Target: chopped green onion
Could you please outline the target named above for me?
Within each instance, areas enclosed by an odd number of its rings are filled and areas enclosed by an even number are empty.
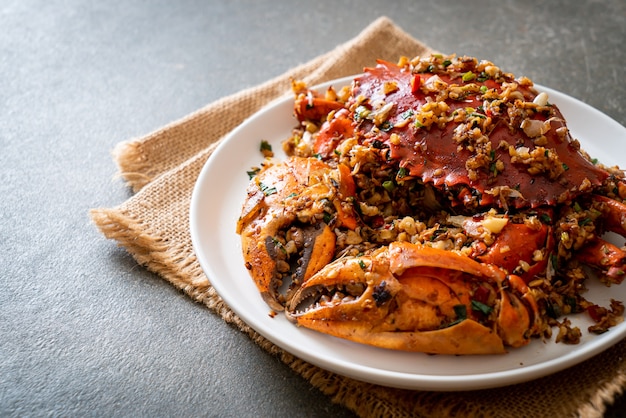
[[[549,301],[547,301],[546,306],[546,312],[550,317],[555,319],[561,316],[561,310],[558,305],[554,304]]]
[[[484,94],[484,92],[485,94],[488,90],[487,86],[484,85],[480,87],[480,92]]]
[[[261,170],[258,168],[254,168],[251,170],[246,172],[249,178],[250,179],[254,178],[259,172]]]
[[[397,173],[397,177],[399,178],[403,178],[407,176],[408,173],[406,168],[404,167],[400,167]]]
[[[467,319],[467,309],[466,305],[462,304],[458,304],[460,305],[455,305],[453,308],[458,319],[459,320],[463,320]]]
[[[272,151],[272,147],[270,143],[269,145],[269,142],[265,140],[262,140],[260,146],[260,150],[263,151]]]
[[[395,188],[395,183],[391,180],[387,180],[382,183],[382,185],[385,189],[386,190],[391,193]]]
[[[403,119],[405,120],[409,118],[414,115],[414,111],[410,109],[408,110],[407,110],[400,115],[402,118]]]
[[[366,268],[366,264],[361,260],[359,260],[358,263],[361,269],[365,270]]]
[[[379,127],[383,132],[387,132],[391,130],[394,126],[391,122],[387,121],[384,121]]]
[[[274,187],[270,187],[261,182],[259,184],[260,190],[267,196],[277,193],[277,189]]]
[[[545,213],[543,213],[540,215],[540,219],[543,223],[550,224],[552,221],[551,217],[547,214]]]
[[[563,298],[563,302],[568,305],[571,309],[572,313],[576,313],[577,307],[577,305],[576,298],[572,296],[566,295]]]
[[[469,71],[465,73],[464,73],[462,77],[462,81],[467,82],[468,82],[475,79],[476,77],[476,76],[473,72]]]
[[[487,305],[481,302],[475,300],[471,300],[471,304],[472,310],[481,312],[482,313],[486,315],[489,315],[493,309]]]
[[[551,264],[555,271],[558,270],[558,258],[556,254],[551,254],[550,256],[550,260]]]

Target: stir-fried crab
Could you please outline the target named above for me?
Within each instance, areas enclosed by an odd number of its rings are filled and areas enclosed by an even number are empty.
[[[517,347],[526,345],[536,331],[537,305],[524,280],[492,265],[480,263],[452,252],[415,244],[396,242],[370,255],[339,259],[326,266],[300,287],[290,302],[287,317],[299,325],[358,342],[386,348],[444,354],[490,354],[505,352],[505,346]]]
[[[554,324],[568,332],[566,322],[557,322],[565,314],[586,310],[599,325],[593,332],[604,331],[619,320],[623,309],[618,301],[609,309],[598,307],[583,299],[585,264],[594,268],[603,282],[619,284],[626,276],[626,251],[602,238],[608,230],[626,237],[626,184],[620,169],[604,167],[590,158],[570,135],[560,110],[526,78],[515,78],[491,63],[473,58],[435,55],[427,58],[401,59],[398,64],[381,61],[340,91],[315,92],[294,81],[295,113],[301,124],[284,144],[289,159],[263,168],[250,184],[239,225],[246,264],[268,304],[275,310],[287,309],[287,316],[299,324],[338,336],[383,347],[445,353],[478,353],[464,332],[481,333],[478,328],[492,332],[489,352],[501,352],[501,346],[520,346],[534,336],[549,335]],[[491,314],[465,317],[451,328],[453,310],[440,308],[442,303],[474,308],[478,302],[486,306]],[[333,287],[338,277],[357,292],[344,300],[328,302],[320,289]],[[377,302],[372,281],[394,282],[393,308]],[[405,248],[404,262],[414,265],[410,277],[393,263],[399,248]],[[514,306],[523,331],[493,312],[507,312],[508,305]],[[481,281],[492,287],[488,305],[483,302]],[[430,308],[410,309],[429,297],[434,298]],[[478,274],[474,266],[479,262],[490,271]],[[446,268],[441,261],[464,267]],[[362,275],[354,265],[367,265]],[[574,331],[563,339],[576,340]],[[437,318],[424,327],[426,317]],[[413,325],[393,328],[397,322]]]

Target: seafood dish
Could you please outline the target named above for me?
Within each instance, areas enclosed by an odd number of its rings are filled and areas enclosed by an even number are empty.
[[[607,233],[626,237],[626,183],[622,169],[604,165],[587,154],[569,133],[566,120],[544,91],[539,93],[530,79],[505,72],[490,61],[436,54],[424,57],[402,57],[395,63],[379,60],[347,85],[318,92],[293,79],[295,127],[282,144],[287,159],[277,160],[266,142],[261,142],[262,163],[249,171],[250,180],[235,231],[241,236],[244,264],[272,315],[282,313],[297,326],[368,345],[395,350],[458,355],[501,353],[556,334],[555,343],[577,344],[582,332],[605,333],[623,320],[624,307],[620,300],[612,300],[609,306],[599,306],[585,299],[585,281],[596,280],[608,286],[619,285],[626,276],[626,249],[606,239]],[[582,331],[570,323],[568,315],[587,314],[594,324]]]

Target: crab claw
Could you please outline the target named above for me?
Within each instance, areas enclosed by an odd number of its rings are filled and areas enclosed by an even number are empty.
[[[521,278],[507,274],[495,266],[480,263],[455,253],[415,244],[396,242],[368,256],[340,259],[330,264],[311,277],[296,293],[289,304],[286,313],[289,319],[299,325],[338,337],[383,348],[439,354],[489,354],[506,352],[506,346],[518,347],[527,344],[536,330],[537,306]]]
[[[292,287],[306,280],[328,263],[334,257],[336,236],[328,222],[338,225],[356,226],[354,215],[344,201],[353,190],[349,173],[343,168],[334,169],[314,158],[293,157],[283,163],[267,164],[249,184],[242,212],[237,225],[237,233],[241,235],[243,253],[245,264],[265,301],[273,310],[280,311],[291,292],[284,287]]]
[[[348,109],[342,109],[337,111],[332,119],[324,122],[321,127],[319,132],[316,137],[314,147],[314,151],[324,157],[330,157],[336,148],[338,143],[345,139],[352,137],[354,134],[354,123],[350,117]]]
[[[593,267],[597,270],[607,279],[609,283],[620,284],[626,277],[626,253],[625,249],[605,240],[600,238],[596,235],[592,239],[584,248],[577,253],[578,257],[580,261]],[[601,213],[601,224],[604,230],[614,232],[626,238],[626,204],[602,195],[594,195],[592,199]]]
[[[311,121],[316,123],[320,123],[327,118],[327,115],[331,112],[344,108],[345,105],[337,100],[333,100],[322,97],[320,93],[309,89],[296,83],[297,84],[291,84],[295,94],[294,111],[296,118],[300,121]]]

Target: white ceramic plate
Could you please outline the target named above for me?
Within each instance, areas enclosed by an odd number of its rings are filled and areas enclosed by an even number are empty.
[[[586,330],[591,321],[582,316],[572,317],[572,322],[583,330],[583,339],[577,346],[534,340],[527,346],[504,355],[462,356],[436,356],[387,350],[361,345],[294,326],[281,314],[271,319],[268,307],[262,300],[243,263],[240,240],[235,228],[249,179],[245,172],[263,160],[258,148],[262,139],[268,141],[279,158],[285,158],[280,153],[282,141],[288,137],[296,122],[292,115],[292,96],[276,101],[247,120],[229,135],[214,152],[202,170],[193,193],[190,211],[191,237],[199,262],[218,293],[237,315],[263,336],[288,352],[322,368],[363,381],[399,388],[442,391],[469,390],[503,386],[541,377],[577,364],[612,346],[626,336],[626,322],[599,336],[587,334]],[[586,104],[553,90],[537,86],[540,91],[546,91],[568,120],[570,130],[590,154],[606,164],[626,166],[626,129],[618,123]],[[626,302],[626,285],[609,288],[590,282],[587,299],[607,307],[611,297]],[[319,86],[324,90],[329,84],[340,87],[352,81],[350,77]]]

